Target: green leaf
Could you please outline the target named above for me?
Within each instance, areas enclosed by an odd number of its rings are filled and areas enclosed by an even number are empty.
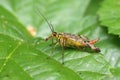
[[[94,72],[89,71],[91,72],[88,71],[82,71],[78,73],[80,74],[80,75],[84,80],[100,80],[101,76],[102,76],[104,75]],[[94,75],[94,79],[93,77]],[[89,76],[89,79],[88,78]]]
[[[5,47],[0,50],[4,52],[0,54],[0,58],[2,63],[0,65],[0,79],[3,80],[22,80],[28,80],[26,79],[33,80],[47,80],[49,77],[49,79],[64,80],[73,80],[73,79],[77,80],[81,80],[79,76],[71,70],[57,62],[52,59],[47,58],[47,56],[43,53],[35,49],[27,43],[22,42],[8,36],[1,34],[0,35],[0,39],[1,37],[0,44],[1,44],[0,47]],[[8,46],[4,45],[7,44]],[[12,51],[9,51],[10,49]],[[10,52],[5,52],[7,51],[8,51]],[[8,47],[9,45],[9,49]]]
[[[116,77],[113,77],[114,80],[119,80],[120,78],[119,74],[120,76],[120,68],[114,68],[112,69],[111,70],[112,74]]]
[[[119,27],[120,23],[120,14],[119,16],[120,12],[120,8],[119,10],[120,4],[120,0],[104,0],[102,4],[101,3],[101,7],[98,12],[100,17],[101,25],[103,25],[107,27],[108,28],[108,32],[116,35],[120,35],[120,25]]]
[[[0,34],[0,48],[1,46],[0,51],[1,51],[0,58],[0,63],[1,61],[0,68],[0,79],[3,80],[11,80],[9,79],[14,80],[18,80],[23,79],[24,80],[28,79],[33,80],[22,70],[24,69],[20,69],[22,68],[12,59],[12,57],[14,54],[14,53],[19,46],[21,45],[21,41],[19,41],[10,37],[6,35]]]
[[[0,54],[2,56],[0,65],[1,73],[0,79],[2,79],[6,78],[6,75],[10,75],[10,72],[15,72],[13,71],[19,70],[17,74],[14,74],[7,78],[8,79],[16,80],[15,78],[25,79],[26,80],[26,78],[34,80],[38,80],[40,79],[45,80],[49,79],[50,80],[82,80],[94,80],[98,80],[102,79],[104,80],[108,79],[108,80],[112,79],[116,79],[116,75],[113,75],[118,72],[114,69],[114,74],[111,70],[111,68],[117,69],[120,65],[119,57],[120,49],[119,44],[120,46],[119,40],[120,39],[115,36],[107,34],[107,32],[106,28],[101,27],[99,22],[98,19],[97,10],[99,9],[99,5],[101,2],[101,0],[98,1],[94,0],[87,0],[86,2],[83,0],[75,0],[77,1],[69,0],[62,1],[56,0],[43,0],[31,0],[27,1],[23,0],[19,1],[14,0],[10,1],[6,0],[2,0],[3,4],[2,5],[10,11],[7,12],[5,13],[7,14],[11,14],[10,12],[14,13],[20,21],[16,20],[16,22],[21,23],[25,25],[26,26],[21,28],[25,30],[25,32],[22,36],[27,37],[24,39],[25,38],[17,36],[21,39],[18,39],[14,32],[11,37],[11,35],[6,32],[2,34],[8,34],[3,36],[7,36],[11,39],[9,44],[13,46],[10,49],[7,45],[8,39],[4,38],[0,38],[6,42],[0,44],[1,48],[2,54]],[[101,51],[100,53],[92,53],[88,51],[84,51],[76,49],[66,48],[65,47],[64,52],[65,58],[64,56],[65,64],[63,65],[61,64],[62,56],[61,57],[62,50],[60,46],[57,46],[54,51],[51,45],[50,47],[51,41],[47,42],[44,41],[44,37],[45,38],[52,33],[51,32],[47,24],[43,18],[35,13],[35,8],[38,7],[39,9],[44,15],[53,25],[55,29],[55,31],[59,33],[62,32],[74,34],[78,34],[88,36],[89,39],[92,40],[96,38],[100,39],[96,45],[96,47],[100,47]],[[36,29],[37,33],[37,34],[34,38],[30,38],[25,34],[29,34],[25,28],[29,26],[29,25]],[[3,66],[5,62],[7,66]],[[10,58],[7,59],[7,58],[10,54]],[[52,49],[53,50],[53,54],[51,54]],[[12,67],[11,63],[15,65]],[[22,31],[20,28],[18,31]],[[37,38],[38,35],[41,38]],[[7,71],[3,71],[5,68]],[[15,41],[13,41],[17,39],[19,40]],[[30,40],[26,42],[26,40]],[[25,76],[23,77],[21,78],[21,76]],[[13,67],[18,66],[15,68]],[[21,41],[22,38],[23,40]],[[6,51],[8,52],[3,52]],[[12,56],[11,54],[12,51]],[[19,74],[22,73],[24,74]]]
[[[27,40],[27,41],[32,38],[30,34],[29,34],[25,28],[13,14],[8,12],[8,10],[7,10],[3,7],[0,5],[0,33],[6,34],[13,37],[23,40]]]

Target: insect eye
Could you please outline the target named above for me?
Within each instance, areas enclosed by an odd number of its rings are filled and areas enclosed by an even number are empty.
[[[56,36],[57,33],[55,32],[53,32],[53,36]]]

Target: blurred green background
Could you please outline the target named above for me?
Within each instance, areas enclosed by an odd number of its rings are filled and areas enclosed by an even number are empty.
[[[43,0],[5,0],[0,0],[0,80],[120,80],[120,24],[120,0]],[[65,59],[65,63],[63,66],[61,63],[61,55],[62,49],[58,45],[54,51],[53,56],[51,56],[52,46],[50,47],[51,41],[45,42],[44,39],[51,34],[51,32],[45,20],[40,16],[36,12],[37,8],[41,11],[46,18],[52,23],[56,32],[62,32],[74,34],[87,36],[91,40],[99,37],[99,41],[95,45],[101,49],[101,53],[90,53],[90,52],[73,49],[68,48],[64,50]]]

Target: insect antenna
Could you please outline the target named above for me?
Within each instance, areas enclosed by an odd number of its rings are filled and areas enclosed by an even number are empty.
[[[39,14],[38,15],[42,16],[47,23],[51,31],[54,32],[54,30],[53,26],[47,19],[41,12],[37,7],[35,11]]]
[[[47,19],[41,12],[37,6],[35,9],[36,14],[37,12],[39,16],[42,16],[47,23],[51,31],[54,32],[54,30],[53,26]],[[53,47],[52,45],[52,54],[53,54],[54,45]],[[53,37],[52,39],[52,43],[53,45]]]
[[[52,24],[50,23],[52,31],[54,32],[54,29]]]

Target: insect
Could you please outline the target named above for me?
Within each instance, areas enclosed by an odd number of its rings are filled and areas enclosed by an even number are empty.
[[[44,18],[48,25],[51,31],[52,32],[50,36],[48,36],[45,40],[47,41],[52,38],[52,39],[55,38],[56,40],[55,47],[60,44],[60,45],[62,48],[62,64],[64,64],[64,49],[65,47],[69,47],[80,48],[87,47],[91,49],[96,52],[100,52],[100,49],[94,46],[96,45],[94,45],[98,40],[99,39],[90,40],[84,36],[78,35],[67,33],[58,33],[54,31],[53,25],[49,22],[48,21],[46,17],[42,14],[41,14],[40,10],[39,12],[43,18]]]

